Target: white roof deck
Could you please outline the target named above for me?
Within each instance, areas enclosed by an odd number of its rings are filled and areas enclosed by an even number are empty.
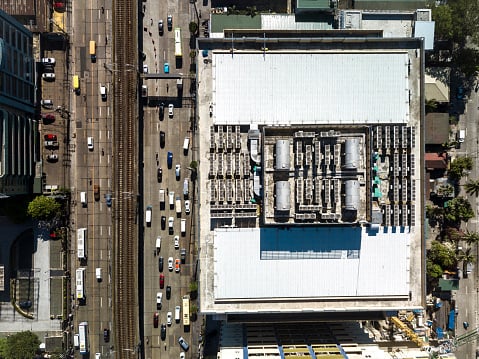
[[[293,299],[308,298],[343,297],[351,299],[355,297],[374,297],[379,298],[408,296],[410,289],[409,285],[410,275],[409,271],[410,241],[411,234],[406,231],[382,228],[377,232],[367,233],[366,228],[352,227],[320,227],[306,228],[285,229],[273,228],[239,229],[216,229],[214,241],[215,300],[224,300],[233,299],[240,300],[260,298]]]
[[[234,54],[214,51],[212,72],[214,93],[213,98],[213,122],[220,124],[267,124],[271,125],[308,124],[351,124],[406,123],[409,119],[408,56],[407,52],[358,53],[336,52],[275,52],[256,53],[234,52]]]

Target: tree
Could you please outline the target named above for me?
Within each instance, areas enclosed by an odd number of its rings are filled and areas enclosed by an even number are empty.
[[[444,219],[444,210],[443,208],[436,205],[426,205],[426,216],[429,220],[431,225],[435,225],[438,223],[442,223]]]
[[[196,33],[198,29],[198,25],[197,23],[192,21],[192,22],[189,23],[189,31],[193,34],[195,34]]]
[[[447,4],[443,5],[431,7],[432,14],[432,18],[435,22],[435,35],[437,39],[442,40],[452,40],[454,33],[453,23],[454,19],[451,7]]]
[[[456,257],[454,249],[452,247],[437,241],[432,241],[431,247],[427,253],[427,259],[433,264],[439,265],[441,269],[446,269],[455,267],[456,263]]]
[[[470,171],[472,168],[473,163],[471,158],[466,156],[467,157],[458,157],[450,163],[449,176],[452,180],[458,181],[459,179],[465,175],[465,171]]]
[[[467,231],[461,239],[463,240],[470,245],[474,244],[479,242],[479,233],[477,232],[473,232]]]
[[[443,271],[440,265],[436,264],[429,260],[427,260],[426,263],[426,267],[427,275],[432,278],[439,278],[442,276],[443,272]]]
[[[425,110],[426,114],[429,113],[433,112],[437,110],[437,102],[435,99],[431,99],[429,100],[425,100]]]
[[[473,253],[472,252],[472,248],[469,247],[464,251],[460,253],[459,252],[458,259],[459,260],[467,264],[468,263],[474,263],[475,259],[475,257]]]
[[[466,193],[470,195],[474,195],[477,197],[479,193],[479,180],[469,180],[464,186]]]
[[[37,336],[30,331],[24,331],[8,336],[6,342],[5,351],[3,354],[3,359],[32,359],[39,348],[40,342]]]
[[[44,220],[52,219],[53,218],[60,213],[61,208],[61,204],[57,202],[54,198],[50,197],[42,196],[38,196],[29,203],[27,212],[33,219]]]
[[[459,225],[461,221],[467,222],[470,219],[474,217],[474,212],[468,200],[461,196],[453,199],[447,202],[447,206],[445,209],[445,220],[450,223],[454,225]]]
[[[441,197],[453,197],[454,193],[454,188],[452,185],[448,184],[443,184],[445,185],[439,185],[436,189],[436,194]]]

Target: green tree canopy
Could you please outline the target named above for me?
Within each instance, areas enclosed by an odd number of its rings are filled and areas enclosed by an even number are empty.
[[[451,7],[447,4],[444,5],[434,6],[431,8],[432,12],[432,18],[435,22],[435,35],[437,39],[442,40],[449,40],[453,39],[454,33],[453,22],[453,13]]]
[[[463,197],[459,196],[449,201],[445,210],[445,220],[450,223],[455,225],[459,225],[461,221],[466,222],[474,216],[474,212],[471,205],[469,201]]]
[[[464,186],[466,193],[470,195],[474,195],[477,197],[479,193],[479,180],[469,180]]]
[[[473,253],[471,248],[470,247],[465,250],[458,255],[458,260],[460,260],[466,263],[474,263],[475,259],[475,255]]]
[[[426,263],[426,267],[427,275],[430,277],[435,278],[439,278],[442,276],[443,272],[443,271],[440,265],[436,264],[429,260],[427,260]]]
[[[455,252],[452,247],[437,241],[432,241],[430,250],[427,253],[427,259],[433,264],[439,265],[441,269],[445,269],[452,268],[456,265],[456,257]]]
[[[465,175],[465,171],[468,171],[472,169],[472,164],[473,166],[472,159],[469,157],[458,157],[450,163],[449,176],[452,180],[458,180]]]
[[[469,245],[474,244],[479,242],[479,232],[467,231],[461,239],[468,243]]]
[[[59,213],[61,208],[61,204],[57,202],[53,197],[38,196],[29,203],[27,212],[33,219],[42,220],[46,220],[54,218]]]
[[[6,340],[6,343],[1,354],[3,359],[32,359],[39,348],[40,342],[37,336],[30,331],[24,331],[8,336]]]

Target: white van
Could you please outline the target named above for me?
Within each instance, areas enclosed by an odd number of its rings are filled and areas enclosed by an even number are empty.
[[[102,280],[102,269],[100,268],[96,268],[95,272],[96,274],[96,278],[98,282],[101,282]]]
[[[87,140],[87,144],[88,150],[92,151],[94,148],[94,142],[93,137],[88,137]]]
[[[161,236],[157,236],[156,241],[156,248],[157,254],[160,252],[161,248]]]
[[[152,208],[151,206],[147,206],[146,210],[145,219],[147,226],[151,226],[152,212]]]
[[[180,306],[176,306],[175,309],[175,321],[177,324],[180,320]]]
[[[170,209],[172,209],[174,205],[175,198],[174,197],[174,191],[170,191],[169,194],[169,201]]]
[[[164,204],[165,200],[165,191],[164,189],[160,189],[159,192],[159,200],[160,204]]]
[[[459,143],[463,143],[465,141],[466,131],[464,130],[459,130],[458,134],[457,139]]]
[[[180,196],[177,196],[176,199],[175,204],[176,212],[178,215],[181,214],[182,211],[181,206],[181,200]]]
[[[107,99],[107,91],[106,86],[102,85],[100,85],[100,93],[102,101],[106,101]]]
[[[190,140],[189,137],[185,137],[183,146],[184,154],[185,155],[189,154],[188,153],[189,145]]]
[[[79,334],[75,334],[73,338],[74,342],[74,348],[77,349],[78,349],[80,345],[79,340]]]
[[[86,192],[80,192],[80,201],[82,205],[82,207],[86,207],[87,205],[87,199]]]
[[[180,226],[181,231],[181,235],[184,236],[186,235],[186,219],[181,219],[181,228]]]
[[[185,198],[187,198],[189,194],[189,182],[187,178],[184,181],[183,190],[183,194]]]

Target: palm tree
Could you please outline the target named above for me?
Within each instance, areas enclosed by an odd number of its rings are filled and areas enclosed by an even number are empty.
[[[458,260],[462,261],[467,264],[468,263],[474,263],[475,259],[475,257],[473,253],[472,252],[472,248],[468,247],[465,251],[461,251],[458,255]]]
[[[464,186],[466,193],[470,195],[474,195],[477,197],[479,194],[479,180],[469,180]]]
[[[430,113],[436,111],[438,103],[437,102],[435,99],[431,99],[429,100],[425,100],[425,111],[426,113]]]
[[[473,232],[467,231],[461,239],[463,240],[470,245],[474,244],[479,242],[479,233],[477,232]]]

